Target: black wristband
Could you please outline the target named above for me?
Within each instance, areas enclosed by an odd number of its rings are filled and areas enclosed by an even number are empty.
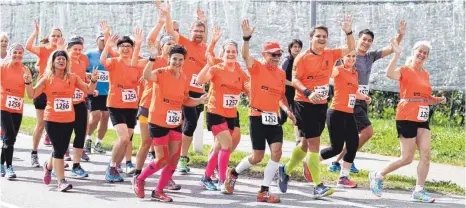
[[[312,93],[309,89],[305,89],[303,92],[303,94],[307,97],[309,97]]]
[[[156,59],[151,57],[149,59],[150,62],[154,62]]]
[[[24,82],[25,85],[29,85],[33,82]]]
[[[96,82],[97,84],[97,80],[95,80],[95,81],[91,79],[91,83],[95,84]]]
[[[348,32],[350,33],[346,33],[347,36],[352,34],[354,32],[352,31]]]
[[[248,37],[243,36],[243,40],[245,41],[249,41],[252,37],[252,35]]]

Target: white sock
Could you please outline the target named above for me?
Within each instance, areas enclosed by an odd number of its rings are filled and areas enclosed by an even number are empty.
[[[101,138],[97,138],[95,144],[101,143],[102,139]]]
[[[87,135],[86,138],[86,140],[91,140],[92,142],[92,135]]]
[[[344,167],[341,168],[340,176],[338,177],[342,178],[340,177],[345,177],[349,178],[349,174],[350,170]]]
[[[415,188],[414,192],[419,192],[423,190],[424,188],[424,186],[422,185],[416,185]]]
[[[263,186],[269,187],[271,182],[273,179],[279,167],[279,163],[271,160],[272,159],[270,159],[267,165],[264,170],[264,177],[262,185]]]
[[[239,174],[245,170],[253,166],[254,165],[250,164],[249,160],[249,156],[245,156],[247,157],[243,158],[241,162],[235,167],[235,171]]]
[[[380,180],[384,180],[384,176],[382,176],[380,172],[376,172],[376,178]]]

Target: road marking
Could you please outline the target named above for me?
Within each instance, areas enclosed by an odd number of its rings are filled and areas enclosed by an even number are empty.
[[[1,207],[0,205],[0,207],[11,208],[21,208],[15,205],[11,204],[1,201],[0,202]]]

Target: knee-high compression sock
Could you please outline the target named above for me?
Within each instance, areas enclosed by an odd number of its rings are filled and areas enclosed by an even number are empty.
[[[315,152],[311,152],[308,154],[307,161],[308,167],[313,179],[314,186],[316,186],[320,184],[321,183],[320,172],[319,168],[320,160],[319,161],[320,154]]]
[[[209,178],[211,177],[214,171],[218,164],[219,152],[211,151],[210,155],[209,156],[208,162],[206,167],[205,174],[206,177]]]
[[[264,170],[264,178],[262,184],[262,186],[269,187],[271,182],[273,179],[279,167],[279,163],[271,160],[272,159],[270,159],[267,165]]]
[[[159,181],[155,190],[159,192],[160,190],[161,192],[166,185],[167,185],[169,180],[171,179],[174,172],[176,168],[176,166],[171,166],[167,165],[162,169],[161,174],[159,180]]]
[[[285,166],[285,171],[287,175],[304,159],[306,155],[306,151],[305,153],[301,148],[301,146],[296,146],[293,151],[290,159],[286,165]]]
[[[221,181],[225,181],[226,177],[226,173],[228,166],[229,161],[231,152],[229,150],[225,149],[221,149],[219,155],[218,165],[219,171],[219,180]]]

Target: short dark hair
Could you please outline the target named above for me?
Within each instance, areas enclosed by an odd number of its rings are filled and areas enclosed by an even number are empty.
[[[174,54],[181,54],[186,58],[187,51],[183,46],[179,45],[175,45],[174,48],[173,46],[169,52],[169,57],[170,57]]]
[[[130,46],[134,46],[134,41],[128,36],[122,36],[119,40],[118,38],[117,44],[116,42],[118,48],[121,44],[126,43],[128,43],[132,45]]]
[[[199,26],[204,27],[205,30],[206,26],[205,23],[199,20],[197,20],[193,22],[191,26],[191,30],[194,26]]]
[[[328,37],[328,28],[323,25],[317,25],[313,27],[310,33],[310,37],[312,38],[316,30],[319,29],[324,30],[327,34]]]
[[[361,30],[358,35],[359,38],[364,34],[370,35],[373,40],[374,38],[374,33],[368,29],[363,29],[365,30]]]
[[[303,45],[303,44],[301,40],[297,39],[293,39],[289,44],[288,47],[288,51],[291,55],[291,48],[292,48],[294,44],[298,44],[302,49]]]
[[[77,45],[83,45],[83,43],[81,39],[77,37],[72,37],[74,38],[71,38],[67,45],[67,49],[70,49],[72,46]]]

